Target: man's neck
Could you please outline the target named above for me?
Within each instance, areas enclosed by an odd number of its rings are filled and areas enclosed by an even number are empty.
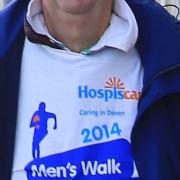
[[[109,24],[111,16],[111,7],[112,5],[110,0],[107,0],[107,3],[99,3],[99,7],[97,6],[93,8],[85,13],[74,14],[63,11],[60,10],[56,11],[56,8],[52,6],[47,7],[45,3],[43,5],[43,10],[46,26],[47,24],[48,30],[53,37],[62,42],[71,50],[75,52],[81,52],[82,50],[90,47],[97,42],[100,37],[104,32]]]

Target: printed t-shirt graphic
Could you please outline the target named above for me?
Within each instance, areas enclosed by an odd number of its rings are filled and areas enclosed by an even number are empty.
[[[52,155],[45,157],[40,158],[40,156],[38,156],[26,166],[28,180],[39,179],[51,179],[49,178],[58,179],[67,179],[71,178],[76,179],[91,179],[95,178],[101,179],[103,176],[103,179],[110,179],[111,177],[123,180],[127,179],[131,179],[134,167],[133,166],[133,159],[131,153],[131,145],[127,140],[123,139],[119,139],[111,142],[98,144],[85,147],[73,150],[63,153]],[[55,122],[54,129],[56,128],[56,116],[51,113],[45,112],[45,103],[40,102],[39,106],[39,110],[35,112],[32,118],[31,125],[32,125],[39,130],[43,126],[46,126],[46,128],[42,131],[46,132],[39,136],[43,138],[37,139],[38,145],[41,141],[47,134],[47,126],[47,122],[48,118],[54,118]],[[120,135],[121,131],[117,124],[113,124],[116,125],[113,133]],[[33,147],[35,142],[38,135],[34,133],[33,140]],[[39,124],[40,121],[42,121],[45,120],[42,126]],[[97,137],[97,133],[95,136]]]
[[[34,127],[34,134],[33,138],[32,153],[34,159],[41,157],[40,156],[40,149],[39,145],[41,141],[45,138],[48,133],[47,128],[47,122],[49,118],[53,118],[55,122],[54,125],[54,129],[58,128],[57,127],[57,124],[56,115],[52,113],[47,112],[45,111],[46,107],[46,104],[43,102],[42,101],[39,105],[39,110],[34,113],[32,117],[32,119],[30,125],[31,128]]]
[[[108,125],[104,124],[101,126],[94,126],[91,133],[89,129],[85,127],[82,131],[83,141],[86,145],[87,144],[94,140],[94,141],[101,142],[104,135],[108,140],[113,135],[119,136],[119,139],[108,142],[86,146],[72,150],[62,153],[50,155],[46,157],[40,157],[40,151],[39,144],[45,137],[48,133],[47,128],[47,123],[48,119],[54,119],[54,129],[58,128],[57,127],[57,122],[55,113],[45,112],[46,105],[43,101],[39,105],[39,109],[34,113],[31,120],[30,127],[35,127],[34,132],[32,149],[33,149],[32,153],[34,160],[27,164],[25,168],[27,175],[28,180],[32,180],[51,179],[49,178],[58,179],[92,179],[96,178],[101,179],[114,179],[121,180],[134,179],[132,177],[134,170],[134,166],[133,159],[131,151],[131,144],[125,139],[121,137],[121,131],[124,131],[120,127],[119,123],[115,122],[110,129]],[[78,96],[80,99],[85,98],[102,98],[106,102],[115,99],[124,101],[133,100],[137,101],[140,97],[140,92],[134,90],[132,91],[126,89],[124,84],[119,78],[113,77],[114,78],[109,78],[109,80],[105,82],[104,88],[100,89],[90,89],[88,93],[88,86],[78,86]],[[103,116],[110,113],[108,109],[108,111],[103,113],[101,112]],[[83,91],[80,87],[87,87]],[[100,115],[100,112],[97,113]]]
[[[104,99],[105,102],[107,102],[111,99],[118,99],[135,100],[139,100],[140,98],[141,93],[135,90],[131,90],[131,91],[125,89],[124,84],[121,80],[114,77],[115,78],[110,78],[108,82],[107,80],[105,84],[105,89],[97,89],[89,88],[87,85],[83,86],[79,86],[78,89],[79,94],[79,98],[90,98],[94,99],[95,98],[100,99]]]
[[[127,180],[131,179],[133,180],[132,176],[134,168],[133,165],[133,159],[131,155],[131,145],[126,139],[120,139],[106,143],[98,144],[73,150],[63,153],[52,155],[31,161],[26,167],[27,174],[28,180],[60,179],[75,179],[80,180],[103,179],[108,180],[112,178],[116,180]]]

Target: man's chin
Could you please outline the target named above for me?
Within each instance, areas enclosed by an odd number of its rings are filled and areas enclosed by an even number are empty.
[[[76,15],[81,14],[82,14],[86,13],[92,9],[95,5],[96,3],[97,5],[97,0],[56,0],[59,8],[65,12],[69,13],[70,14],[75,14],[73,15],[78,14]]]

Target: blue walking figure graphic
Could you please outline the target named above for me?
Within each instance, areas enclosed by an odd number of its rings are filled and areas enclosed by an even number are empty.
[[[46,112],[46,104],[43,102],[42,101],[39,105],[39,109],[33,114],[30,125],[30,128],[34,127],[34,133],[32,147],[32,155],[34,159],[36,159],[40,158],[40,147],[39,145],[41,141],[45,138],[48,133],[47,127],[47,123],[48,119],[53,118],[54,120],[54,129],[57,129],[57,122],[56,115],[54,113]]]

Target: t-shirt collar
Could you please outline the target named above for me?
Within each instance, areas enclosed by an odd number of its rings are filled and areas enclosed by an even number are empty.
[[[97,43],[90,48],[85,50],[81,52],[85,54],[91,52],[100,50],[103,48],[107,47],[114,48],[127,52],[132,48],[134,47],[137,40],[138,34],[138,28],[136,20],[134,15],[132,11],[128,5],[125,0],[115,0],[114,5],[113,11],[109,27],[108,27],[104,33],[100,38]],[[36,33],[47,36],[48,38],[59,46],[64,49],[69,50],[63,43],[57,40],[49,33],[46,25],[44,19],[42,12],[42,0],[31,0],[29,4],[27,13],[26,18],[31,27]]]

